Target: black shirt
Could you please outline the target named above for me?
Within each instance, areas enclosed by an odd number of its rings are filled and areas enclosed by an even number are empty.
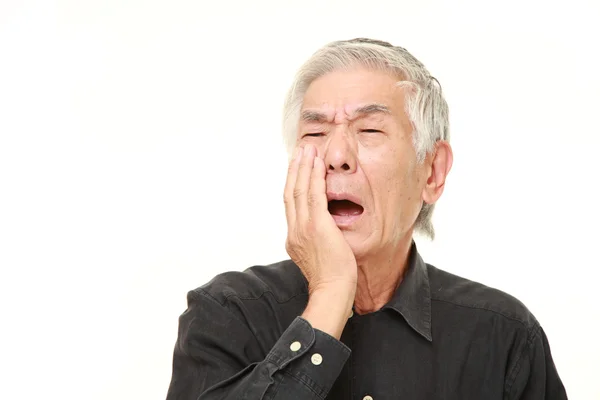
[[[413,242],[406,273],[391,301],[378,311],[363,315],[351,314],[340,341],[316,329],[300,316],[308,303],[307,282],[297,266],[290,260],[266,266],[255,266],[243,272],[230,272],[219,275],[205,285],[188,293],[188,309],[180,316],[178,338],[174,353],[172,378],[166,399],[223,400],[298,400],[321,399],[349,400],[420,399],[468,400],[523,399],[567,399],[565,390],[554,365],[547,339],[537,320],[520,301],[502,292],[448,273],[424,263]]]

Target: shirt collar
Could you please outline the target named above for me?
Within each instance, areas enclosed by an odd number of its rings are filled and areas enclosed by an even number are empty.
[[[432,342],[431,327],[431,302],[430,285],[426,265],[417,250],[416,245],[413,240],[410,251],[406,270],[403,279],[400,284],[391,300],[384,308],[390,308],[398,312],[413,329],[428,340]]]

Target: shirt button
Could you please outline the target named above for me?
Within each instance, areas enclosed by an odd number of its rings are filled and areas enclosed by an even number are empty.
[[[353,310],[351,310],[348,318],[354,317],[353,316]]]
[[[297,341],[294,341],[290,346],[290,350],[294,352],[297,352],[301,347],[301,343]]]
[[[373,397],[369,395],[365,396],[364,395],[363,400],[373,400]]]
[[[323,360],[321,355],[318,353],[316,353],[312,355],[311,360],[314,365],[319,365],[321,364]]]

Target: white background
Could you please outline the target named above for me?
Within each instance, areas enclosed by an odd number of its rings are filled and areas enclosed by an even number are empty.
[[[19,1],[0,0],[0,385],[1,399],[164,399],[169,382],[178,316],[186,309],[185,294],[219,273],[287,259],[284,247],[286,229],[282,197],[287,162],[280,136],[281,102],[296,69],[315,50],[329,41],[362,37],[382,39],[405,47],[421,60],[441,82],[450,105],[455,164],[435,216],[436,241],[417,240],[424,258],[438,267],[507,291],[526,303],[546,330],[560,375],[572,399],[600,399],[598,380],[600,365],[598,281],[599,169],[598,165],[600,88],[598,50],[600,6],[597,1],[308,1]]]

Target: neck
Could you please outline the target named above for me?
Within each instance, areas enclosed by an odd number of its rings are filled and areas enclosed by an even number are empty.
[[[371,313],[380,309],[389,302],[401,282],[408,263],[408,259],[412,242],[412,233],[411,233],[394,245],[362,260],[358,261],[358,276],[357,289],[354,304],[354,310],[359,314]]]

